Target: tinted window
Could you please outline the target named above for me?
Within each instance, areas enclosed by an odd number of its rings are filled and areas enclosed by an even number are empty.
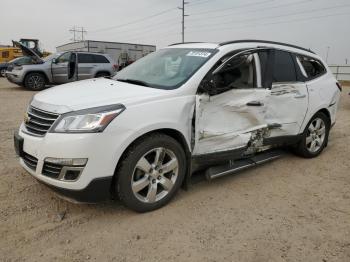
[[[93,57],[95,61],[95,63],[110,63],[107,58],[101,55],[93,55]]]
[[[260,62],[262,83],[264,83],[266,80],[266,76],[267,78],[266,74],[268,63],[268,51],[260,51],[262,52],[258,52]]]
[[[9,51],[3,51],[2,54],[2,58],[9,58]]]
[[[276,50],[275,53],[274,63],[273,70],[273,82],[296,82],[297,80],[295,65],[292,56],[287,52]]]
[[[78,63],[93,63],[95,62],[93,58],[93,55],[87,54],[80,54],[79,52],[78,57]]]
[[[325,67],[323,66],[321,62],[315,59],[307,57],[301,56],[298,57],[298,58],[305,71],[306,75],[307,78],[310,79],[315,78],[325,73],[326,71]]]

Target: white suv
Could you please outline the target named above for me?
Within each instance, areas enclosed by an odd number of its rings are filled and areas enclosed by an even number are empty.
[[[19,132],[15,134],[15,147],[23,167],[37,179],[67,198],[83,202],[90,202],[117,197],[129,208],[141,212],[153,210],[167,204],[181,186],[188,185],[192,173],[202,170],[210,180],[279,157],[282,146],[292,146],[299,155],[308,158],[318,156],[327,145],[330,128],[335,122],[341,87],[321,58],[309,50],[288,44],[254,40],[243,40],[218,44],[206,43],[189,43],[172,45],[149,55],[122,70],[112,79],[99,78],[66,84],[36,94],[31,102]]]

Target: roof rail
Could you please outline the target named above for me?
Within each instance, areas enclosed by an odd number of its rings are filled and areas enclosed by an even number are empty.
[[[167,46],[171,46],[185,44],[192,44],[201,43],[205,43],[203,42],[181,42],[177,43],[174,43]]]
[[[250,39],[246,40],[240,40],[230,41],[219,43],[219,46],[222,46],[230,44],[243,43],[262,43],[273,44],[286,46],[298,49],[309,52],[315,54],[312,50],[301,47],[295,45],[279,42],[263,40],[255,40]]]

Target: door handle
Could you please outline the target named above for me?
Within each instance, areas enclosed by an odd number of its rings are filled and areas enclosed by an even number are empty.
[[[307,96],[304,94],[300,94],[295,96],[293,97],[298,99],[300,98],[304,98]]]
[[[258,101],[251,101],[246,104],[248,106],[263,106],[264,104],[262,102]]]

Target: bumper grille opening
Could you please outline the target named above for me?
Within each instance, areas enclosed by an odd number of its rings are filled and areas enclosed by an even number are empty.
[[[55,178],[56,179],[58,178],[60,174],[62,169],[62,165],[60,165],[52,163],[44,162],[43,168],[42,170],[42,174],[51,178]]]
[[[27,167],[28,167],[34,171],[36,171],[37,163],[38,163],[38,159],[31,155],[24,152],[24,154],[22,158],[22,159]]]
[[[26,118],[24,123],[26,128],[29,133],[34,135],[37,136],[44,136],[59,116],[58,114],[52,113],[38,109],[34,107],[30,106],[27,112],[27,118]]]

